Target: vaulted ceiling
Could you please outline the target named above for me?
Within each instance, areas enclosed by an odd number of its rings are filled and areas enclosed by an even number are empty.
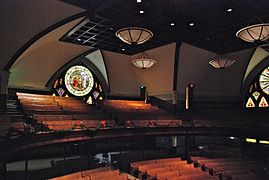
[[[242,1],[228,0],[143,0],[140,2],[133,0],[62,0],[63,2],[88,10],[89,14],[89,21],[81,26],[78,32],[72,36],[62,38],[63,41],[90,46],[98,48],[131,55],[136,53],[176,41],[182,41],[201,48],[220,54],[228,53],[249,48],[255,45],[245,42],[235,36],[236,32],[249,24],[254,23],[269,22],[269,0],[246,0]],[[154,34],[153,38],[149,41],[139,46],[131,46],[120,41],[114,34],[118,29],[127,26],[138,26],[150,29]],[[88,38],[87,43],[83,43],[83,39]],[[82,33],[86,31],[88,34]]]

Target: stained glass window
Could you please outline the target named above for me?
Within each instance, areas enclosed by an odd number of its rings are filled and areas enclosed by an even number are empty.
[[[256,101],[257,99],[258,101],[258,99],[260,95],[260,93],[256,91],[252,94]]]
[[[57,96],[64,97],[68,97],[77,96],[77,97],[85,100],[86,101],[90,104],[95,104],[95,101],[98,100],[103,99],[104,93],[102,90],[102,86],[98,79],[89,69],[82,65],[75,65],[68,69],[64,72],[57,78],[53,84],[52,89],[52,95]]]
[[[91,96],[89,96],[87,102],[89,104],[93,104],[93,100]]]
[[[86,67],[82,66],[73,66],[66,72],[65,77],[65,85],[68,91],[72,94],[76,96],[84,96],[89,93],[92,89],[94,82],[93,76],[92,74]]]
[[[97,99],[100,93],[96,91],[94,91],[93,94],[94,98]]]
[[[259,73],[257,75],[254,79],[252,83],[249,87],[248,93],[246,95],[246,102],[245,107],[250,108],[262,108],[269,107],[268,103],[269,99],[269,66],[268,66]]]
[[[56,88],[58,84],[58,78],[54,83],[54,88]]]
[[[269,67],[267,67],[267,68],[263,70],[260,76],[259,81],[261,89],[267,94],[269,94]]]
[[[253,107],[255,107],[255,103],[253,101],[251,97],[250,96],[246,104],[247,109],[248,108]]]
[[[58,94],[61,98],[64,93],[66,91],[62,88],[58,88],[60,89],[57,89]]]
[[[268,107],[268,104],[265,98],[266,97],[262,97],[259,104],[259,107]]]

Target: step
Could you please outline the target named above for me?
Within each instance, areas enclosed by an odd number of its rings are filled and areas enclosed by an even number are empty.
[[[11,116],[24,116],[22,113],[18,112],[7,112],[5,113]]]
[[[25,122],[24,119],[11,119],[11,122]]]
[[[14,109],[19,107],[16,105],[7,105],[7,108]]]
[[[22,114],[12,114],[11,117],[13,118],[24,117],[22,118],[26,117]]]

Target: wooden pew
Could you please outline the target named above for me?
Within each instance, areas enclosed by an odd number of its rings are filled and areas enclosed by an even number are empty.
[[[90,174],[95,173],[106,171],[111,171],[111,168],[109,167],[101,167],[99,168],[87,170],[81,172],[83,177],[88,176],[90,176]]]
[[[119,171],[115,170],[116,171],[107,171],[96,173],[91,173],[90,175],[90,179],[93,180],[100,180],[107,177],[112,177],[119,176],[120,172],[119,174]]]
[[[7,114],[3,115],[0,115],[0,137],[6,136],[9,130],[12,126],[11,120],[11,116],[10,115],[6,115]]]
[[[160,173],[168,172],[171,171],[170,166],[166,166],[168,167],[160,167],[150,168],[146,170],[146,172],[148,176],[147,180],[148,179],[155,179],[157,178],[157,174]]]
[[[170,171],[168,172],[163,172],[157,173],[157,179],[160,180],[164,180],[169,179],[173,177],[173,178],[176,177],[174,178],[179,178],[180,174],[180,172],[178,171]]]
[[[127,174],[121,174],[117,176],[107,177],[102,178],[102,180],[128,180],[128,178]]]
[[[232,180],[258,180],[259,178],[257,176],[248,174],[243,174],[245,175],[232,175]]]
[[[81,178],[82,177],[81,172],[77,172],[75,173],[74,173],[62,176],[54,178],[48,179],[51,180],[73,180],[79,178]]]

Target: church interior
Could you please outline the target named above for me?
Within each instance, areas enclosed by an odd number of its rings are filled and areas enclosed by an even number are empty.
[[[0,5],[1,9],[0,24],[0,155],[0,179],[7,180],[169,180],[267,180],[269,176],[269,27],[269,0],[246,0],[242,1],[228,0],[48,0],[1,0]]]

